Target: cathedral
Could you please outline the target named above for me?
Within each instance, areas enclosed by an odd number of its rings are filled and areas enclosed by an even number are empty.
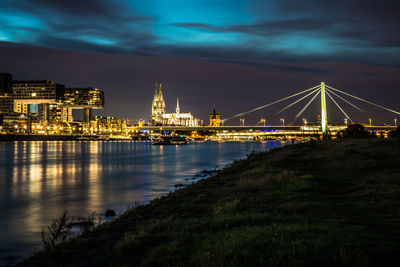
[[[163,96],[161,84],[157,87],[157,83],[155,86],[155,91],[154,98],[152,104],[152,114],[149,120],[152,125],[164,125],[187,126],[198,126],[198,119],[194,117],[191,113],[181,113],[179,105],[179,99],[177,99],[176,113],[166,113],[166,107],[165,102]]]

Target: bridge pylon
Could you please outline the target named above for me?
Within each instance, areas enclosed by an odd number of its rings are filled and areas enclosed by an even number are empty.
[[[328,132],[328,121],[327,117],[326,100],[325,83],[323,82],[321,82],[321,120],[322,134],[327,134]]]

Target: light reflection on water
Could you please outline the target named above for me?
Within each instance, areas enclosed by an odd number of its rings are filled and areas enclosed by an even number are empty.
[[[184,182],[184,178],[190,178],[199,171],[221,167],[235,159],[242,158],[252,151],[265,151],[273,147],[274,143],[231,142],[219,143],[213,142],[195,143],[183,146],[154,146],[146,142],[16,142],[12,143],[0,143],[0,209],[1,213],[0,228],[0,265],[15,261],[40,248],[40,231],[50,224],[53,219],[60,216],[65,209],[72,217],[85,217],[93,212],[101,214],[107,209],[114,209],[121,213],[132,202],[144,202],[173,190],[175,184]]]

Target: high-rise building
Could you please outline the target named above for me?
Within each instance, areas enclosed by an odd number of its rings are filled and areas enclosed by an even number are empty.
[[[83,109],[85,124],[74,128],[85,129],[91,129],[91,122],[93,122],[92,113],[92,109],[100,109],[104,107],[104,92],[96,88],[66,88],[62,85],[49,80],[27,81],[20,81],[12,80],[12,75],[7,73],[0,73],[0,114],[5,118],[14,118],[25,117],[29,119],[29,125],[32,124],[32,129],[38,129],[43,130],[57,128],[62,124],[67,125],[70,129],[73,122],[72,109]],[[10,120],[6,119],[3,124],[7,123],[11,125]],[[17,129],[20,127],[16,124]]]
[[[0,73],[0,113],[8,113],[13,111],[13,100],[11,96],[12,94],[12,75],[8,73]]]
[[[215,107],[214,105],[213,111],[210,115],[210,126],[213,127],[219,127],[220,125],[220,120],[219,113],[216,113]]]
[[[12,95],[12,75],[8,73],[0,73],[0,96]]]
[[[30,103],[34,104],[36,103],[40,104],[45,103],[61,103],[62,92],[65,88],[64,85],[56,84],[55,82],[46,80],[42,80],[40,81],[13,81],[12,85],[13,93],[13,97],[16,103]]]
[[[63,92],[63,104],[69,106],[73,106],[77,108],[84,108],[88,107],[97,108],[103,108],[104,104],[104,92],[96,88],[86,87],[88,88],[66,88]]]
[[[104,92],[96,88],[87,87],[89,88],[68,88],[63,91],[63,97],[62,104],[63,102],[62,113],[62,121],[67,122],[73,121],[72,114],[72,109],[84,109],[84,122],[89,123],[92,119],[91,109],[102,109],[104,106]]]
[[[104,92],[96,88],[65,88],[64,85],[56,84],[55,82],[46,80],[34,81],[12,81],[12,74],[0,73],[0,112],[5,113],[13,112],[28,115],[34,110],[35,116],[39,116],[40,121],[53,123],[66,122],[73,122],[72,109],[84,109],[85,118],[85,122],[92,121],[91,110],[94,109],[104,108]]]
[[[62,103],[62,93],[65,88],[63,85],[57,84],[55,82],[46,80],[41,80],[39,81],[13,81],[12,86],[13,91],[12,96],[13,100],[14,112],[29,115],[30,105],[40,105],[41,109],[40,116],[40,120],[46,123],[52,121],[58,121],[58,117],[54,117],[58,113],[53,110],[58,108],[56,106]]]

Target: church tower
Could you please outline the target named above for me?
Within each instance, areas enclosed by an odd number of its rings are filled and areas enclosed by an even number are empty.
[[[152,115],[153,117],[156,113],[158,102],[158,98],[157,83],[155,86],[155,92],[154,97],[152,103]]]
[[[177,102],[176,113],[179,114],[180,113],[179,100],[177,97]]]
[[[213,127],[220,127],[220,120],[219,113],[216,113],[215,107],[214,105],[213,111],[214,112],[210,114],[210,126]]]
[[[159,91],[158,95],[159,99],[158,101],[159,105],[159,110],[160,114],[164,114],[166,111],[166,107],[165,102],[163,96],[162,89],[162,85],[160,82],[159,87]]]
[[[155,92],[152,104],[152,114],[150,118],[150,122],[153,124],[162,123],[162,114],[165,114],[166,110],[166,107],[162,91],[162,86],[160,82],[159,86],[158,88],[156,83],[155,88]]]

